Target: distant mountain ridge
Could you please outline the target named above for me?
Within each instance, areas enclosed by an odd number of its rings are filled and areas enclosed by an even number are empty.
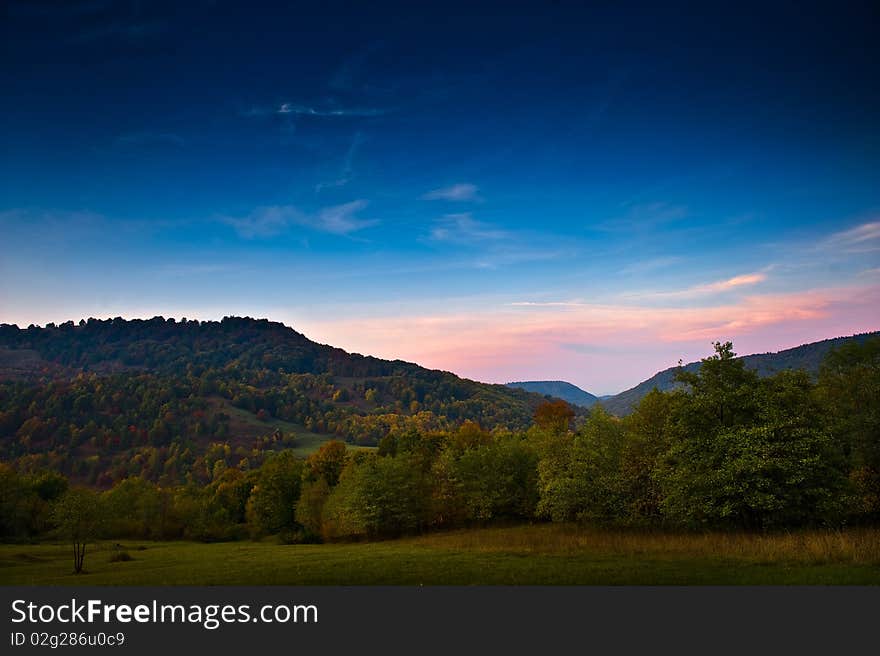
[[[599,400],[597,396],[585,391],[574,385],[565,381],[523,381],[519,382],[512,382],[506,383],[506,387],[517,388],[547,396],[556,397],[578,406],[589,408]]]
[[[843,337],[833,338],[807,344],[773,353],[766,353],[741,356],[747,368],[757,371],[760,376],[768,376],[787,369],[803,369],[815,376],[818,372],[821,362],[829,350],[851,341],[861,342],[880,335],[879,331]],[[674,378],[680,367],[671,367],[658,373],[632,388],[610,397],[601,399],[602,406],[611,413],[620,416],[624,416],[630,413],[640,400],[656,387],[659,391],[668,391],[677,387]],[[692,362],[683,366],[683,370],[692,372],[698,370],[701,362]]]

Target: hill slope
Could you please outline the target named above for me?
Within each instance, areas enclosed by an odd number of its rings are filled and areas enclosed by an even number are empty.
[[[13,325],[0,324],[0,460],[27,459],[27,467],[47,467],[100,485],[125,476],[130,471],[144,471],[155,480],[187,481],[195,470],[203,480],[219,460],[231,467],[261,459],[263,452],[284,448],[311,450],[323,439],[339,438],[360,446],[372,446],[391,431],[446,430],[470,419],[485,428],[526,429],[543,396],[517,389],[481,383],[410,363],[363,356],[313,342],[282,323],[231,317],[219,322],[179,321],[158,317],[148,320],[95,320],[21,329]]]
[[[814,375],[818,373],[821,362],[830,349],[841,345],[849,341],[863,341],[872,337],[880,336],[880,331],[844,337],[840,337],[807,344],[774,353],[755,354],[742,356],[747,368],[755,370],[762,376],[768,376],[785,369],[803,369]],[[603,407],[614,415],[623,416],[629,414],[638,402],[654,388],[664,391],[672,390],[675,386],[674,377],[679,368],[672,367],[658,373],[632,388],[600,401]],[[699,369],[700,362],[693,362],[683,366],[686,371],[694,372]]]
[[[522,389],[527,391],[558,398],[566,401],[571,404],[587,408],[591,407],[599,398],[592,394],[572,384],[564,381],[522,381],[506,383],[506,387]]]

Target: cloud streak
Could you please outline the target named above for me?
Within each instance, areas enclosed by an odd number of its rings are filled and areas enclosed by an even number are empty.
[[[635,231],[639,232],[650,231],[680,221],[688,216],[688,207],[662,202],[651,202],[628,205],[628,209],[624,215],[601,222],[596,226],[600,230],[614,232],[623,231],[628,232]]]
[[[437,242],[444,242],[468,246],[476,245],[481,243],[508,240],[512,238],[511,233],[486,223],[475,220],[470,213],[446,214],[432,229],[430,235],[430,240]]]
[[[347,108],[339,107],[329,107],[309,106],[295,103],[283,102],[275,111],[276,114],[285,115],[289,115],[323,117],[370,117],[379,116],[385,114],[386,110],[377,108],[359,107],[351,107]]]
[[[691,299],[714,294],[720,294],[756,285],[767,280],[767,275],[762,271],[734,276],[723,280],[692,286],[682,290],[631,294],[627,298],[636,299]]]
[[[437,189],[427,192],[420,198],[424,200],[440,200],[456,202],[470,202],[480,200],[478,193],[478,187],[469,183],[458,183],[450,186]]]
[[[726,291],[745,286],[750,286],[765,281],[767,278],[766,274],[758,272],[740,275],[724,280],[695,287],[690,291],[698,293],[710,293]]]
[[[315,192],[319,193],[325,189],[336,188],[344,186],[350,182],[354,176],[354,172],[353,165],[355,156],[364,139],[363,134],[359,131],[354,134],[350,144],[345,154],[340,175],[335,179],[328,182],[320,182],[315,187]]]
[[[350,106],[342,106],[332,103],[322,105],[318,104],[307,104],[291,102],[283,102],[276,105],[254,105],[246,109],[240,110],[240,115],[250,118],[258,118],[275,116],[291,120],[302,117],[325,118],[363,118],[378,117],[387,114],[389,110],[376,107]]]
[[[665,256],[635,262],[624,267],[618,272],[622,275],[627,275],[642,274],[670,267],[683,261],[682,257],[672,256]]]
[[[239,236],[245,239],[260,239],[279,235],[294,226],[298,226],[335,235],[347,236],[353,233],[378,224],[378,220],[362,219],[356,215],[368,206],[368,202],[362,199],[321,209],[314,213],[306,213],[292,205],[259,207],[245,217],[222,217],[221,221],[235,229]]]
[[[571,242],[561,246],[559,241],[546,234],[507,230],[494,224],[475,220],[470,212],[447,214],[435,222],[430,231],[421,241],[439,248],[460,249],[467,258],[468,267],[485,270],[531,262],[556,260],[573,256],[578,250]]]
[[[821,248],[847,253],[861,253],[872,252],[880,250],[880,220],[864,223],[843,231],[836,232],[820,243]]]

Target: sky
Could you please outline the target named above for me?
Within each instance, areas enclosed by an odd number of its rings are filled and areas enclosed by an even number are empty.
[[[404,359],[483,381],[566,380],[596,394],[616,393],[675,363],[708,356],[715,340],[732,340],[739,354],[773,351],[812,341],[880,329],[880,9],[876,3],[835,3],[815,12],[802,3],[698,8],[657,3],[352,3],[166,2],[9,0],[0,16],[0,141],[0,323],[41,324],[92,317],[264,317],[286,323],[316,341],[379,357]]]

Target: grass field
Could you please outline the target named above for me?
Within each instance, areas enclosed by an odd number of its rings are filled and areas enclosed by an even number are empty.
[[[225,400],[213,399],[215,411],[220,410],[230,416],[230,428],[232,435],[228,441],[234,446],[250,446],[254,439],[261,436],[269,435],[277,429],[286,434],[292,434],[296,437],[293,446],[287,449],[299,457],[307,457],[316,451],[324,443],[337,438],[331,435],[320,434],[309,431],[303,426],[275,418],[271,418],[265,421],[258,420],[255,414],[233,406]],[[361,450],[370,449],[375,447],[364,447],[348,444],[349,450]]]
[[[679,584],[880,584],[880,530],[816,531],[768,535],[711,533],[703,534],[641,533],[552,525],[536,525],[450,532],[383,542],[318,545],[281,545],[270,542],[241,542],[210,544],[182,542],[125,542],[123,546],[133,559],[126,562],[112,562],[113,542],[92,546],[86,555],[84,575],[72,575],[72,558],[67,544],[0,545],[0,580],[1,584],[74,585],[325,585],[432,585]]]

